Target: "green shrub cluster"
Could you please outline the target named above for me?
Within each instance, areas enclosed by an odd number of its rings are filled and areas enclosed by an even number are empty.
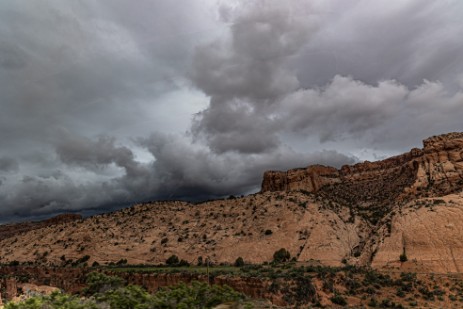
[[[212,308],[220,304],[228,302],[240,302],[244,300],[244,296],[227,286],[210,285],[195,281],[188,285],[182,283],[176,286],[162,289],[153,295],[149,293],[141,287],[132,285],[124,286],[123,280],[117,277],[110,276],[100,273],[91,273],[87,279],[87,287],[84,292],[86,297],[73,296],[56,292],[48,296],[35,296],[17,304],[13,303],[8,303],[4,309],[100,309],[104,308],[111,309],[169,309],[180,308],[178,309]]]

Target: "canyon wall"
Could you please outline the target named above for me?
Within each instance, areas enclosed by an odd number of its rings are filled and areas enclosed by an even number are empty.
[[[414,148],[409,152],[377,162],[365,162],[343,167],[339,170],[331,167],[317,165],[286,171],[267,171],[264,175],[260,192],[269,192],[303,190],[313,193],[319,192],[325,188],[329,187],[328,192],[343,194],[339,192],[335,192],[337,187],[361,201],[378,200],[378,196],[382,196],[385,201],[396,202],[407,197],[413,197],[425,195],[432,196],[438,196],[457,192],[463,188],[463,133],[450,133],[429,138],[423,141],[423,149]]]

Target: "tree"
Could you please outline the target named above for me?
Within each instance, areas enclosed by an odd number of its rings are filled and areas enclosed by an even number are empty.
[[[242,257],[238,257],[235,261],[234,265],[237,267],[241,267],[245,265],[243,264],[245,264],[243,259]]]
[[[175,255],[173,255],[169,257],[166,261],[166,265],[173,266],[179,264],[179,258]]]
[[[403,252],[399,257],[399,258],[401,262],[405,262],[409,260],[408,259],[405,251],[404,249]]]
[[[280,249],[274,253],[273,257],[273,261],[277,263],[285,262],[290,260],[291,257],[289,252],[286,249],[282,248]]]
[[[87,286],[83,291],[85,295],[92,295],[96,293],[106,292],[106,291],[118,288],[123,286],[126,284],[122,278],[115,276],[109,276],[105,274],[97,272],[91,272],[87,277],[86,282]]]

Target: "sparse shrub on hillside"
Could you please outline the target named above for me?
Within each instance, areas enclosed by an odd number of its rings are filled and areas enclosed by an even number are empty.
[[[330,299],[332,303],[337,304],[343,306],[347,305],[347,302],[344,297],[338,294],[337,294],[330,298]]]
[[[282,248],[280,249],[274,253],[273,257],[273,261],[276,263],[286,262],[290,260],[291,257],[289,252],[286,249]]]
[[[240,267],[244,266],[245,263],[242,257],[238,257],[235,261],[234,265],[237,267]]]
[[[166,261],[166,265],[173,266],[178,264],[179,262],[179,258],[175,255],[173,255],[169,257]]]
[[[399,260],[402,262],[404,262],[408,261],[407,255],[406,254],[405,249],[404,247],[403,252],[399,257]]]
[[[263,234],[267,235],[271,235],[274,233],[269,229],[265,230],[265,233]]]

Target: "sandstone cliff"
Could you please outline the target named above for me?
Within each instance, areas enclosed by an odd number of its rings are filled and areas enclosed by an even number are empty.
[[[109,263],[125,259],[134,264],[150,264],[163,263],[172,253],[194,264],[199,256],[210,256],[214,263],[232,263],[240,255],[246,262],[259,263],[271,260],[274,252],[284,247],[299,261],[317,260],[327,265],[340,265],[344,262],[381,268],[420,269],[428,271],[459,272],[463,267],[460,257],[463,249],[463,133],[451,133],[425,139],[423,149],[413,149],[407,153],[377,162],[364,162],[338,169],[319,165],[282,172],[271,171],[265,173],[260,193],[236,199],[219,200],[196,204],[181,202],[159,202],[139,205],[116,212],[73,221],[44,226],[9,238],[0,239],[0,262],[19,261],[33,261],[45,264],[66,265],[89,255],[88,263]],[[409,260],[402,264],[398,258],[404,252]]]
[[[423,141],[424,149],[413,149],[407,153],[380,161],[359,163],[351,166],[343,166],[340,170],[330,167],[317,165],[286,171],[270,171],[265,173],[262,184],[262,192],[275,191],[285,191],[304,190],[314,193],[328,187],[343,187],[354,197],[362,201],[373,199],[386,199],[403,197],[410,193],[415,194],[419,191],[432,191],[423,193],[438,195],[448,194],[463,189],[463,133],[451,133],[432,137]]]

